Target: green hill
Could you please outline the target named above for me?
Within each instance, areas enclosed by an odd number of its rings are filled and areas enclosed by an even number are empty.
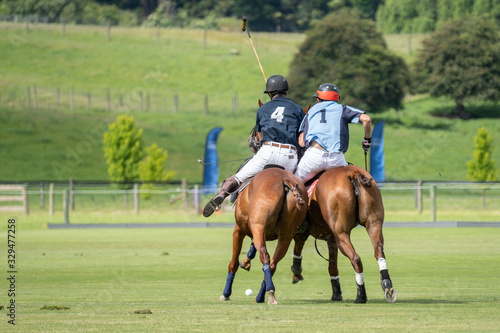
[[[107,175],[100,140],[109,123],[122,113],[131,114],[143,129],[146,145],[157,143],[168,151],[167,168],[176,172],[175,179],[187,178],[190,183],[201,182],[203,169],[197,160],[203,156],[205,136],[213,127],[220,126],[224,128],[219,138],[219,160],[224,161],[247,158],[251,154],[246,145],[247,136],[254,123],[258,98],[263,99],[264,80],[247,36],[243,33],[208,31],[205,39],[203,31],[193,30],[126,28],[112,28],[109,42],[106,29],[97,27],[67,26],[64,36],[59,25],[37,25],[26,32],[23,25],[1,23],[0,28],[0,100],[1,162],[0,181],[61,180],[72,178],[80,180],[107,180]],[[387,180],[465,180],[467,161],[472,158],[473,138],[478,128],[484,126],[494,134],[496,146],[495,159],[500,162],[500,122],[494,104],[467,105],[473,119],[462,121],[441,116],[453,113],[453,102],[414,96],[399,113],[392,110],[372,116],[375,123],[386,120],[385,141]],[[286,75],[291,60],[304,36],[297,34],[252,34],[258,53],[267,76],[278,73]],[[362,135],[361,126],[351,125],[351,146],[346,158],[357,165],[365,165],[360,142]],[[407,36],[387,36],[388,46],[409,61]],[[241,161],[220,164],[220,180],[235,172]],[[487,112],[489,117],[477,118],[478,111]],[[416,35],[413,40],[415,50],[421,37]],[[30,105],[26,107],[28,86],[30,90]],[[178,102],[177,114],[173,106],[176,94]],[[237,95],[237,110],[233,111],[233,100]],[[33,107],[35,85],[37,109]],[[89,93],[92,107],[87,111]],[[74,93],[73,104],[70,97],[71,88]],[[57,102],[57,88],[61,94]]]

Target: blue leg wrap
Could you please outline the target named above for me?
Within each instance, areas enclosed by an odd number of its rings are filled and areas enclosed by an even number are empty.
[[[227,298],[229,298],[232,292],[232,285],[234,280],[235,274],[230,272],[228,272],[226,283],[223,293],[223,296]]]
[[[248,252],[247,253],[247,257],[250,259],[254,259],[257,251],[256,250],[256,249],[253,243],[252,243]]]
[[[270,265],[266,263],[266,264],[263,265],[263,268],[266,285],[266,292],[270,291],[271,290],[275,291],[275,288],[272,279]]]
[[[266,283],[266,282],[267,281],[263,280],[261,287],[258,294],[256,298],[256,302],[259,303],[264,303],[265,301]]]

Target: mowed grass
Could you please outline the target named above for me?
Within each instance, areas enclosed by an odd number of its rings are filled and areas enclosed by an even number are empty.
[[[16,235],[17,267],[17,307],[16,330],[33,332],[117,332],[249,332],[262,331],[285,332],[323,332],[328,331],[359,332],[491,332],[498,331],[500,303],[500,268],[495,263],[500,252],[500,230],[487,228],[425,229],[386,228],[384,232],[388,267],[399,299],[394,304],[386,303],[381,290],[378,269],[368,237],[361,227],[353,231],[353,243],[364,262],[368,304],[354,304],[356,290],[353,270],[345,256],[338,257],[344,301],[336,303],[330,302],[331,290],[326,262],[317,255],[311,240],[305,246],[303,263],[305,280],[296,285],[291,285],[291,250],[279,265],[274,277],[279,305],[255,304],[254,297],[246,297],[243,292],[250,287],[256,292],[263,277],[260,263],[256,259],[250,272],[240,270],[236,275],[231,302],[218,302],[224,286],[232,245],[232,228],[210,228],[86,230],[24,230],[20,218]],[[52,305],[70,308],[65,310],[41,310]],[[7,305],[6,291],[0,298],[0,304]],[[246,238],[242,253],[247,251],[250,241]],[[319,248],[324,254],[327,245],[320,241]],[[139,310],[150,310],[152,314],[135,314]],[[2,329],[9,329],[4,315]],[[274,250],[275,242],[270,242],[270,250]]]

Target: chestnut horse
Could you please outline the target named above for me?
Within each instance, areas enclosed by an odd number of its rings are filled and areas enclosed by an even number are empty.
[[[232,286],[235,274],[239,266],[239,258],[244,237],[247,236],[253,239],[253,244],[259,253],[260,260],[263,265],[264,277],[260,290],[256,298],[256,303],[263,303],[268,292],[268,304],[278,304],[275,295],[275,289],[272,279],[279,261],[284,257],[295,234],[299,227],[304,221],[307,211],[307,194],[304,184],[293,174],[278,167],[272,167],[263,170],[251,179],[250,183],[238,196],[236,200],[235,215],[236,222],[233,233],[233,249],[232,258],[228,266],[228,273],[225,287],[220,300],[229,300],[232,292]],[[266,247],[266,241],[277,240],[278,241],[272,261]]]
[[[349,166],[330,169],[321,174],[309,198],[309,207],[307,217],[308,227],[306,232],[297,234],[294,239],[295,243],[292,268],[294,284],[302,279],[301,254],[305,242],[310,234],[317,239],[326,240],[329,251],[329,272],[331,277],[332,291],[332,301],[341,301],[342,297],[337,260],[338,254],[338,248],[350,260],[356,274],[357,294],[355,303],[366,303],[367,299],[364,281],[362,261],[352,245],[350,237],[351,230],[358,225],[365,227],[373,246],[375,259],[378,261],[381,278],[381,284],[387,301],[392,302],[396,301],[396,293],[393,287],[387,268],[384,251],[384,240],[382,230],[384,218],[384,209],[380,189],[369,173],[359,167],[351,165]]]

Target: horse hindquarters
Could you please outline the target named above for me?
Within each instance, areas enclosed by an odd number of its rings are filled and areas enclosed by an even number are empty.
[[[237,199],[235,214],[237,223],[247,235],[253,238],[253,246],[259,253],[259,259],[263,265],[264,277],[260,291],[257,296],[256,303],[264,302],[265,292],[269,293],[269,304],[277,304],[274,294],[275,289],[272,279],[278,263],[285,255],[292,239],[298,227],[303,221],[307,212],[306,200],[307,196],[304,186],[297,177],[284,170],[272,167],[257,174],[249,185]],[[278,242],[274,255],[271,261],[266,245],[266,240],[278,238]],[[242,267],[249,268],[251,258],[247,257],[242,263]],[[249,256],[253,257],[254,251],[249,251]]]
[[[349,177],[358,193],[359,217],[360,222],[365,228],[371,240],[374,251],[374,256],[378,263],[380,272],[381,284],[386,300],[391,303],[395,301],[397,296],[396,292],[393,288],[387,267],[384,251],[383,223],[384,221],[384,209],[383,202],[380,190],[375,181],[362,169],[355,167],[350,167],[351,169]]]

